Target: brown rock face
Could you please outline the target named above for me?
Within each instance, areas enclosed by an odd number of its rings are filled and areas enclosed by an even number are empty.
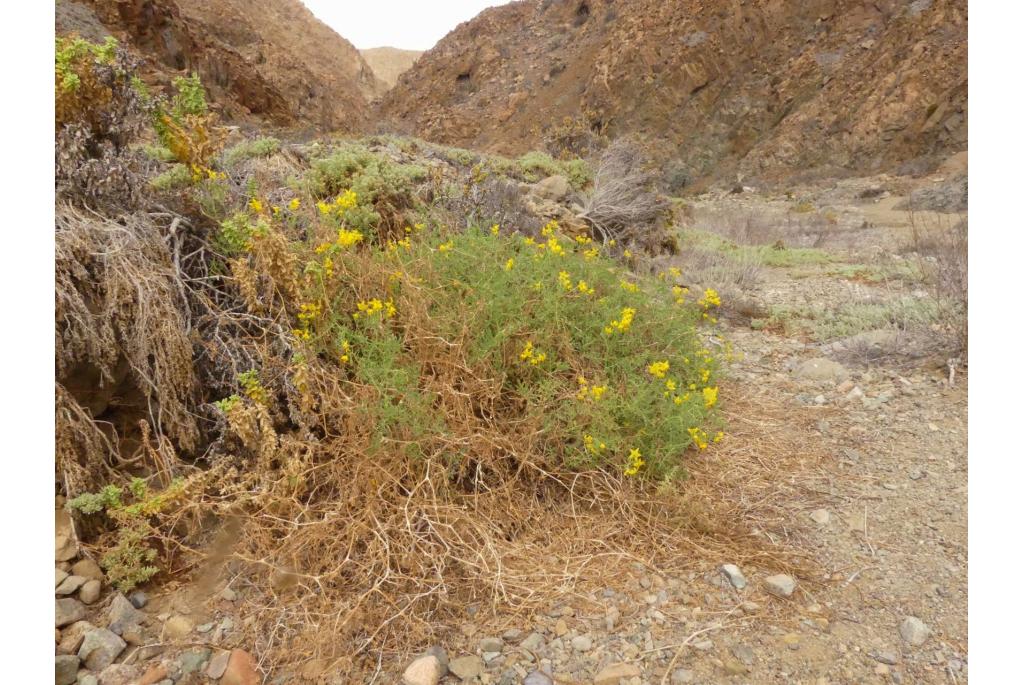
[[[693,177],[737,171],[770,177],[816,168],[833,172],[875,172],[918,158],[938,159],[967,147],[967,13],[965,0],[848,0],[752,0],[738,4],[696,0],[525,0],[488,10],[458,27],[420,58],[383,100],[380,113],[396,127],[439,142],[515,154],[540,145],[567,116],[611,136],[640,133],[657,142],[664,160],[673,159]]]
[[[227,120],[251,119],[283,126],[308,126],[322,130],[359,131],[367,122],[370,98],[384,89],[355,47],[317,19],[299,0],[269,0],[261,2],[234,0],[63,0],[57,4],[58,31],[73,31],[93,37],[98,23],[147,59],[146,80],[158,86],[168,84],[173,77],[196,71]]]

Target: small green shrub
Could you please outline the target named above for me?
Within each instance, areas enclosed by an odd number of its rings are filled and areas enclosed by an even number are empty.
[[[165,171],[149,180],[150,187],[157,191],[164,192],[175,190],[189,186],[193,180],[193,173],[183,164],[174,164]]]
[[[222,254],[229,257],[239,254],[245,251],[254,236],[265,233],[268,229],[268,225],[263,218],[254,218],[247,212],[238,212],[231,217],[221,222],[220,230],[214,237],[214,247]]]
[[[561,175],[566,177],[575,190],[579,190],[586,186],[593,178],[593,171],[583,159],[556,160],[546,153],[538,151],[532,151],[523,155],[516,161],[521,177],[531,183],[553,175]]]
[[[176,158],[172,152],[164,146],[159,144],[145,144],[140,147],[141,152],[149,159],[156,161],[170,163],[176,161]]]
[[[117,531],[117,541],[100,560],[100,564],[106,571],[111,584],[121,591],[128,591],[147,581],[160,570],[154,563],[157,557],[157,550],[148,542],[154,531],[150,520],[164,512],[184,493],[184,481],[175,480],[167,488],[153,493],[142,478],[133,478],[126,487],[111,484],[103,487],[98,493],[84,493],[70,500],[67,504],[68,508],[90,516],[102,513],[114,523]]]
[[[232,167],[242,161],[260,157],[267,157],[279,152],[281,145],[278,139],[271,137],[263,137],[241,142],[226,150],[223,155],[224,164],[228,167]]]

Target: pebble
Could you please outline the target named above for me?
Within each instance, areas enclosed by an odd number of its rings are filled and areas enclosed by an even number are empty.
[[[261,685],[262,681],[261,677],[257,674],[253,660],[250,654],[244,650],[236,649],[231,652],[226,668],[219,685]]]
[[[754,613],[760,610],[760,605],[754,602],[750,601],[745,601],[739,606],[745,613],[750,614]]]
[[[796,582],[791,576],[783,574],[778,574],[765,578],[764,583],[766,590],[771,594],[781,597],[790,597],[796,588]]]
[[[223,651],[218,653],[211,658],[206,670],[206,675],[210,678],[215,680],[220,678],[226,670],[231,653],[227,651]]]
[[[740,661],[749,666],[753,664],[755,659],[755,655],[752,648],[746,645],[734,645],[731,651],[734,656]]]
[[[671,683],[674,685],[685,685],[694,681],[695,675],[693,671],[681,668],[673,671],[671,678]]]
[[[568,626],[564,619],[559,619],[556,623],[554,627],[554,632],[556,636],[561,637],[568,633]]]
[[[925,476],[926,474],[922,469],[915,467],[909,471],[909,478],[914,481],[919,480]]]
[[[430,656],[437,658],[441,666],[442,677],[448,673],[449,660],[446,651],[439,645],[433,645],[427,649],[424,654]]]
[[[714,645],[711,640],[700,640],[692,644],[693,648],[700,651],[708,651],[712,649]]]
[[[157,664],[150,667],[137,682],[136,685],[156,685],[166,679],[167,675],[167,669],[165,665],[161,664]]]
[[[504,643],[502,639],[497,637],[489,637],[481,640],[479,644],[479,648],[481,652],[501,652],[504,647]]]
[[[148,597],[146,593],[142,591],[136,591],[131,594],[128,599],[132,606],[136,609],[142,609],[148,602]]]
[[[899,654],[894,650],[881,650],[879,651],[869,653],[869,656],[876,661],[885,664],[894,665],[898,662]]]
[[[200,648],[187,651],[181,654],[177,660],[180,672],[182,676],[201,671],[210,658],[211,650],[207,648]]]
[[[571,642],[573,649],[579,652],[586,652],[592,650],[592,641],[590,637],[585,635],[580,635],[572,638]]]
[[[78,621],[84,618],[86,613],[85,607],[82,603],[75,599],[69,598],[63,598],[55,601],[55,627],[60,628],[64,626]]]
[[[470,680],[480,675],[484,669],[483,661],[477,656],[470,655],[454,659],[449,662],[449,671],[458,678],[465,680]]]
[[[124,629],[134,626],[140,625],[144,622],[146,615],[138,610],[123,594],[117,593],[112,598],[107,614],[108,625],[114,632],[123,633]]]
[[[642,673],[637,666],[620,662],[606,666],[596,676],[594,680],[594,685],[619,685],[623,680],[640,677]]]
[[[442,667],[440,662],[435,655],[426,655],[418,658],[411,663],[406,669],[402,677],[402,681],[403,685],[437,685],[443,675]]]
[[[800,635],[793,633],[788,633],[782,637],[782,641],[789,649],[794,650],[798,650],[800,645]]]
[[[60,586],[63,581],[69,576],[68,572],[60,568],[55,568],[55,588]]]
[[[99,685],[98,679],[95,675],[89,674],[79,676],[77,681],[77,685]]]
[[[554,682],[550,676],[541,671],[534,670],[527,674],[524,679],[522,685],[554,685]]]
[[[76,592],[87,580],[87,579],[81,576],[69,575],[64,580],[55,590],[55,594],[60,595],[70,595]]]
[[[108,629],[98,628],[87,633],[78,652],[78,656],[90,670],[101,671],[112,664],[117,657],[122,653],[128,644],[120,637]]]
[[[84,558],[72,564],[71,571],[72,574],[84,577],[90,580],[95,580],[102,583],[104,576],[103,572],[99,565],[93,560],[88,558]]]
[[[78,669],[80,660],[78,656],[74,655],[57,655],[55,658],[55,681],[56,685],[72,685],[76,682]]]
[[[810,518],[816,523],[820,525],[827,525],[830,520],[830,513],[825,509],[816,509],[809,514]]]
[[[542,649],[545,643],[545,639],[540,633],[532,632],[520,643],[520,646],[527,650],[536,652]]]
[[[219,594],[220,598],[226,601],[231,602],[236,601],[237,597],[237,593],[232,589],[226,586]]]
[[[90,605],[98,600],[101,592],[101,582],[95,579],[91,579],[82,585],[79,591],[79,598],[85,605]]]
[[[166,639],[174,640],[184,638],[192,632],[193,626],[192,620],[185,616],[177,615],[168,619],[165,623],[163,629],[163,634]]]
[[[732,657],[726,657],[723,662],[723,670],[729,675],[742,675],[748,672],[749,669],[747,665]]]
[[[721,572],[728,580],[733,587],[737,589],[742,589],[746,587],[747,581],[739,567],[733,564],[725,564],[720,567]]]
[[[926,641],[930,633],[929,627],[922,621],[918,618],[913,616],[907,616],[901,623],[899,627],[899,633],[903,640],[912,646],[920,646]]]
[[[57,647],[57,654],[77,654],[86,634],[97,627],[87,621],[79,621],[72,624],[63,630],[60,641]]]

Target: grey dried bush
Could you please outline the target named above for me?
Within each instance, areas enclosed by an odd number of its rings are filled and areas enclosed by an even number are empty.
[[[942,314],[942,323],[953,335],[954,353],[959,354],[965,362],[968,346],[968,222],[966,217],[949,219],[940,215],[911,214],[911,230],[909,241],[902,251],[911,253]]]
[[[189,307],[185,287],[161,229],[145,214],[130,215],[114,220],[64,203],[57,206],[55,233],[55,349],[57,382],[66,389],[76,388],[79,396],[58,394],[58,428],[83,426],[82,413],[75,406],[85,407],[94,421],[109,408],[116,411],[134,394],[141,398],[141,414],[147,416],[160,444],[166,435],[183,451],[197,447],[199,432],[191,410],[195,391]],[[97,454],[101,443],[83,433],[80,438],[90,454],[82,455],[86,462],[110,456]],[[66,421],[61,423],[62,404]]]
[[[628,139],[617,139],[605,150],[599,159],[592,188],[583,195],[582,209],[577,216],[591,226],[596,237],[607,243],[613,239],[622,245],[635,245],[652,253],[657,253],[668,238],[665,222],[671,204],[655,191],[657,177],[646,168],[646,160],[638,144]]]

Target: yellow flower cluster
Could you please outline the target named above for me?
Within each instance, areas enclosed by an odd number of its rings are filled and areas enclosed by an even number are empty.
[[[592,286],[588,286],[585,280],[580,280],[575,288],[582,294],[587,295],[591,295],[595,294],[595,290]]]
[[[347,340],[343,340],[341,346],[341,354],[338,356],[342,364],[346,364],[350,362],[351,345]]]
[[[718,390],[717,386],[713,387],[705,387],[702,391],[705,407],[709,409],[713,407],[717,402]]]
[[[589,261],[599,256],[600,251],[598,247],[594,247],[583,252],[585,260]]]
[[[685,296],[689,293],[689,289],[681,286],[675,285],[672,289],[676,304],[684,304],[685,300]]]
[[[356,206],[358,202],[358,198],[356,192],[350,189],[338,196],[334,203],[339,212],[343,212]]]
[[[391,318],[398,312],[392,300],[382,301],[376,298],[366,301],[361,301],[357,303],[357,307],[358,311],[352,314],[354,321],[364,317],[368,318],[376,315],[381,315],[385,318]]]
[[[454,241],[450,240],[446,242],[439,245],[438,248],[439,252],[446,253],[452,250],[454,246]]]
[[[494,224],[490,229],[491,234],[497,236],[500,232],[500,228],[498,224]]]
[[[560,271],[558,275],[558,279],[561,286],[566,290],[572,290],[573,287],[569,273],[566,271]]]
[[[344,249],[355,245],[363,240],[365,236],[358,230],[341,228],[338,233],[337,244]]]
[[[664,378],[667,373],[670,369],[670,365],[668,361],[660,361],[650,364],[647,368],[648,373],[657,378]]]
[[[320,303],[302,303],[297,317],[300,323],[300,328],[293,330],[293,335],[302,340],[309,340],[311,337],[311,325],[322,315],[322,308]]]
[[[688,428],[687,431],[694,443],[700,451],[706,449],[708,445],[707,441],[708,437],[707,433],[698,427],[691,428]]]
[[[603,442],[596,441],[592,435],[584,434],[583,438],[585,450],[591,454],[597,454],[606,449],[605,443]]]
[[[262,202],[258,199],[254,197],[249,201],[248,206],[255,212],[259,214],[263,212],[264,210]]]
[[[630,328],[636,312],[634,308],[626,307],[622,311],[619,319],[612,321],[609,325],[604,328],[604,333],[609,336],[616,330],[622,333],[627,332]]]
[[[505,271],[510,271],[513,269],[515,262],[514,258],[509,258],[506,262],[504,267]]]
[[[719,295],[713,288],[709,288],[704,291],[703,297],[698,302],[704,309],[708,309],[713,306],[721,306],[721,300]]]
[[[298,210],[300,206],[300,202],[299,198],[294,198],[288,203],[288,208],[293,211]]]
[[[624,470],[624,475],[632,477],[637,475],[645,463],[642,457],[640,449],[636,448],[632,448],[627,458],[627,463]]]
[[[535,367],[546,360],[546,353],[536,351],[532,342],[528,340],[522,352],[520,354],[520,361],[528,362]]]
[[[579,388],[577,395],[577,399],[581,401],[589,400],[598,401],[602,398],[607,391],[607,386],[601,385],[590,385],[588,381],[582,376],[577,377]]]
[[[389,240],[386,245],[388,252],[392,253],[397,252],[399,247],[401,247],[407,250],[411,249],[411,241],[409,237],[405,237],[396,241],[393,240]]]
[[[548,237],[553,236],[559,228],[559,224],[556,220],[552,219],[542,228],[541,233],[543,236]]]
[[[634,293],[639,292],[640,289],[638,284],[633,283],[623,280],[620,283],[620,287],[624,290],[628,292]]]

